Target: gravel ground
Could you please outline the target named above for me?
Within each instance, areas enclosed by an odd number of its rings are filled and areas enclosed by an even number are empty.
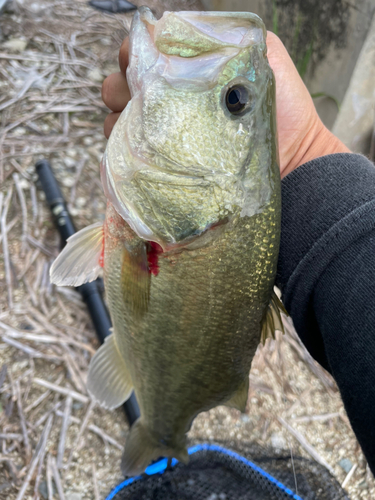
[[[85,385],[88,363],[98,344],[83,303],[75,290],[52,287],[48,278],[49,268],[59,249],[59,239],[46,208],[43,194],[36,185],[35,161],[43,157],[49,159],[60,183],[78,229],[104,218],[105,201],[99,178],[99,164],[105,145],[102,127],[107,111],[100,98],[100,87],[105,76],[117,70],[118,49],[129,25],[129,18],[117,16],[111,17],[91,11],[83,0],[14,2],[12,10],[1,15],[0,56],[0,106],[1,118],[0,141],[0,240],[1,244],[0,267],[0,499],[64,498],[68,500],[102,499],[121,478],[119,463],[128,428],[122,410],[110,412],[93,405],[86,392]],[[221,407],[198,416],[190,433],[190,439],[209,440],[252,441],[281,453],[313,457],[330,469],[340,483],[344,482],[352,500],[375,498],[375,483],[349,424],[335,383],[308,355],[297,339],[291,324],[287,322],[287,333],[259,348],[250,375],[250,394],[246,414]],[[153,2],[158,11],[168,7],[168,2]]]

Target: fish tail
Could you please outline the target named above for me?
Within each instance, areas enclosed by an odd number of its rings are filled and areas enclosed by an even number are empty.
[[[121,466],[122,471],[125,476],[132,476],[141,474],[152,461],[160,457],[174,457],[184,463],[188,463],[188,456],[187,451],[184,447],[177,449],[161,446],[153,440],[141,419],[138,419],[131,428],[126,442],[125,449],[122,459]]]

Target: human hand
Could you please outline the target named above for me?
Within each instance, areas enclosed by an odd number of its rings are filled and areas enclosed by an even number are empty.
[[[317,113],[311,97],[296,69],[286,49],[280,40],[275,34],[268,32],[267,39],[268,58],[276,79],[276,99],[280,165],[281,176],[283,177],[300,165],[315,158],[333,153],[350,152],[348,148],[323,125]],[[126,79],[126,70],[128,62],[129,39],[125,38],[120,49],[119,58],[120,72],[112,74],[105,79],[102,89],[102,97],[104,102],[113,112],[107,116],[104,125],[104,135],[108,138],[116,121],[130,99],[130,93]]]
[[[126,106],[130,99],[130,92],[126,78],[126,71],[129,61],[129,37],[126,37],[123,41],[119,53],[119,62],[120,72],[114,73],[108,76],[104,81],[102,87],[102,97],[103,101],[112,112],[106,118],[104,124],[104,136],[108,139],[113,127],[120,115],[122,111]]]
[[[276,81],[276,98],[278,138],[281,176],[283,177],[299,166],[315,158],[335,153],[350,152],[348,148],[324,126],[318,115],[310,95],[287,51],[279,38],[273,32],[267,32],[267,54],[270,65],[274,73]]]

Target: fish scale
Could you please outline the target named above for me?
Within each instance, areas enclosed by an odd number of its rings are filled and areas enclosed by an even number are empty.
[[[141,7],[134,17],[130,37],[129,65],[127,73],[131,99],[112,131],[101,166],[102,182],[108,201],[104,228],[96,223],[71,238],[51,269],[51,280],[57,284],[78,285],[96,277],[103,262],[106,296],[114,332],[91,359],[87,385],[89,394],[106,408],[115,408],[125,401],[134,389],[142,415],[132,427],[126,441],[121,470],[127,475],[140,474],[153,459],[166,455],[187,462],[186,434],[198,413],[222,404],[244,411],[246,407],[251,362],[259,342],[282,327],[280,312],[284,308],[273,291],[280,235],[280,176],[278,162],[275,111],[275,81],[266,57],[265,28],[260,19],[251,13],[165,13],[158,22],[149,9]]]
[[[150,427],[156,435],[163,436],[167,446],[172,448],[181,445],[166,438],[170,435],[184,436],[197,412],[225,403],[248,375],[252,359],[260,339],[260,326],[272,290],[278,246],[278,228],[279,198],[275,192],[274,200],[266,210],[251,221],[241,218],[212,245],[193,251],[181,251],[163,254],[159,261],[159,274],[151,277],[150,307],[140,324],[123,306],[120,280],[121,268],[122,240],[128,237],[129,228],[120,217],[118,223],[124,225],[124,235],[110,243],[110,236],[106,236],[106,265],[105,282],[119,349],[127,365],[132,367],[131,375],[144,424]],[[273,248],[265,247],[263,240],[271,236],[274,242]],[[215,380],[214,386],[202,387],[202,380]],[[111,214],[116,217],[116,212],[110,207]],[[222,295],[223,283],[226,289]]]

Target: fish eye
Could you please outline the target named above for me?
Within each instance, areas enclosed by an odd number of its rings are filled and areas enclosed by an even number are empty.
[[[249,91],[245,86],[237,84],[228,89],[226,93],[225,100],[226,106],[230,113],[236,115],[240,114],[246,110],[249,106],[251,99]]]

